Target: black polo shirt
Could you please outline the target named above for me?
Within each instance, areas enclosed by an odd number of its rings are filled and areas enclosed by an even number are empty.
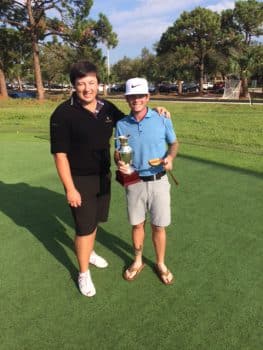
[[[94,114],[83,108],[77,99],[75,93],[71,98],[59,105],[53,113],[50,120],[51,153],[67,153],[72,175],[88,175],[105,174],[109,172],[110,168],[110,139],[117,121],[123,118],[124,114],[115,105],[108,101],[104,100],[98,100],[96,113]]]

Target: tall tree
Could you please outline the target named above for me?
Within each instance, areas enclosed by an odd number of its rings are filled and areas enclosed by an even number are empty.
[[[22,2],[18,0],[3,0],[0,4],[0,22],[16,27],[19,31],[23,31],[28,36],[32,46],[33,57],[35,78],[39,99],[44,99],[44,90],[42,80],[40,64],[40,56],[39,43],[48,36],[52,35],[59,36],[72,43],[80,42],[84,45],[88,45],[92,44],[92,48],[96,48],[98,42],[103,42],[110,47],[116,46],[117,42],[117,38],[116,34],[112,33],[112,29],[107,19],[104,15],[100,14],[98,21],[88,20],[88,15],[93,4],[93,0],[26,0]],[[50,10],[56,13],[56,17],[50,17]]]
[[[125,56],[115,64],[112,68],[112,75],[119,81],[124,81],[128,79],[132,76],[139,76],[144,77],[150,82],[156,82],[159,80],[160,72],[159,65],[155,55],[151,53],[147,48],[142,48],[140,56],[132,59]]]
[[[242,80],[243,92],[244,97],[248,94],[248,79],[253,71],[253,65],[256,64],[257,59],[263,60],[262,54],[262,50],[258,49],[255,49],[255,46],[262,45],[255,42],[255,39],[263,34],[263,3],[255,0],[240,0],[235,3],[235,8],[232,10],[226,10],[222,12],[222,30],[224,34],[224,38],[229,40],[228,45],[227,56],[237,63],[239,67],[239,74]]]
[[[251,73],[251,78],[255,79],[257,80],[259,84],[263,85],[263,46],[262,44],[260,45],[255,45],[253,48],[253,62],[252,62],[250,71]]]
[[[202,90],[205,68],[205,59],[207,55],[215,49],[217,42],[221,39],[220,24],[220,16],[216,13],[208,9],[198,7],[190,12],[183,12],[179,19],[170,27],[167,30],[162,36],[157,46],[157,55],[160,56],[169,53],[182,53],[179,58],[177,54],[177,65],[183,66],[185,63],[185,54],[189,59],[189,53],[192,56],[194,63],[197,66],[199,73],[200,86]]]
[[[156,82],[158,79],[159,73],[159,69],[157,60],[155,55],[151,53],[150,52],[147,48],[143,48],[141,52],[140,59],[140,69],[139,76],[144,76],[148,81],[152,82]]]
[[[69,84],[68,71],[69,67],[74,58],[75,51],[68,45],[58,41],[55,37],[54,40],[45,44],[41,49],[40,53],[42,76],[44,81],[49,85],[53,83],[61,83],[67,81]]]
[[[27,60],[30,53],[30,48],[27,42],[22,34],[16,30],[9,28],[0,28],[0,95],[5,98],[8,97],[6,86],[6,77],[11,75],[14,76],[16,70],[16,77],[19,81],[19,75],[22,70],[24,62]]]
[[[134,69],[135,64],[134,63],[134,59],[129,58],[125,56],[115,64],[113,65],[112,70],[112,74],[117,78],[119,82],[123,82],[130,78],[132,76],[136,76],[137,74],[135,70]]]

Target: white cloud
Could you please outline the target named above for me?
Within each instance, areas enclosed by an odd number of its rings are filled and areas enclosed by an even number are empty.
[[[118,47],[112,51],[112,55],[114,60],[125,55],[129,57],[134,57],[138,56],[144,46],[151,50],[154,43],[160,40],[161,36],[179,17],[183,11],[191,11],[198,6],[208,8],[214,11],[220,12],[224,9],[234,7],[234,1],[228,0],[222,0],[222,2],[216,0],[135,0],[131,3],[123,0],[112,0],[105,6],[105,0],[96,0],[95,4],[102,12],[106,14],[113,27],[113,31],[117,33],[119,41]],[[207,5],[210,3],[218,3],[214,5]]]
[[[226,9],[233,9],[235,6],[235,2],[233,1],[224,1],[217,4],[208,6],[207,7],[207,8],[213,11],[220,13],[222,11]]]
[[[138,0],[133,3],[133,7],[130,9],[126,9],[122,11],[113,9],[113,11],[108,15],[109,19],[113,26],[113,30],[118,33],[119,45],[127,45],[136,44],[137,47],[141,47],[145,46],[150,49],[155,42],[159,40],[162,33],[166,31],[168,27],[172,25],[184,9],[199,5],[205,0],[186,0],[182,2],[171,0]]]
[[[131,21],[145,18],[154,19],[157,23],[160,19],[160,17],[167,16],[175,15],[175,18],[183,9],[196,6],[201,4],[200,3],[205,0],[186,0],[182,2],[171,0],[162,0],[164,1],[156,0],[137,0],[133,9],[132,10],[118,11],[113,11],[109,16],[110,20],[114,23],[118,24],[122,23],[125,25],[127,21]]]
[[[168,24],[165,20],[164,22],[160,21],[157,22],[152,19],[145,19],[142,21],[139,19],[127,24],[124,28],[119,31],[119,37],[120,41],[124,41],[128,43],[137,43],[157,40],[160,36],[160,34],[164,32],[168,28]]]

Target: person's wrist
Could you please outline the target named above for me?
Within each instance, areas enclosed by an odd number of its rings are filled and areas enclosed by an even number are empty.
[[[168,156],[167,154],[167,158],[166,156],[167,161],[172,163],[174,159],[174,157],[173,156],[169,154]]]
[[[74,187],[68,187],[70,188],[66,188],[66,192],[69,193],[75,192],[76,190],[76,188]]]

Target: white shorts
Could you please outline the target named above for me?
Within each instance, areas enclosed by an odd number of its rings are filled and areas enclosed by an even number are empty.
[[[171,221],[170,194],[170,184],[167,175],[164,175],[161,179],[153,181],[149,181],[145,182],[143,181],[130,185],[126,189],[126,194],[128,215],[129,223],[132,225],[136,225],[141,223],[146,220],[146,213],[149,212],[150,214],[150,223],[156,226],[165,227],[169,225]]]

